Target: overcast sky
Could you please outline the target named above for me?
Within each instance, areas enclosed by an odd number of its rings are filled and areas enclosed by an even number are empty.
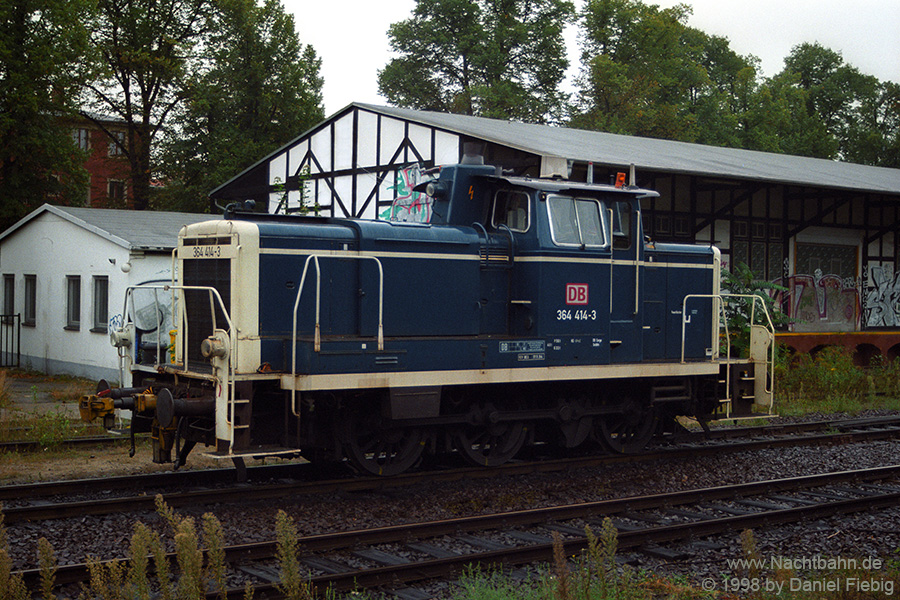
[[[840,52],[846,62],[879,79],[900,82],[900,1],[892,0],[695,0],[686,2],[694,9],[688,24],[709,34],[728,37],[732,49],[742,55],[754,55],[760,59],[763,75],[771,76],[782,70],[784,58],[795,45],[805,42],[817,42],[826,47]],[[415,4],[413,0],[284,0],[286,11],[293,12],[301,43],[313,45],[321,59],[326,113],[330,115],[354,101],[376,104],[387,104],[377,91],[377,73],[390,58],[386,32],[390,24],[408,18]],[[570,60],[577,68],[578,52],[574,28],[569,34]],[[667,7],[680,3],[674,0],[648,1],[644,3]]]

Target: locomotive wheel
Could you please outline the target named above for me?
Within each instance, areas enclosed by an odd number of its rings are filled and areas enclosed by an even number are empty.
[[[348,430],[345,435],[344,452],[349,461],[360,470],[377,476],[392,476],[397,475],[411,468],[421,457],[425,448],[425,436],[423,430],[419,428],[398,427],[383,423],[377,417],[361,412],[346,419]]]
[[[527,437],[527,428],[523,422],[503,422],[478,425],[468,425],[456,432],[455,437],[455,446],[465,459],[474,465],[492,467],[501,465],[512,459],[522,447]]]
[[[623,454],[631,454],[639,452],[645,448],[655,433],[658,420],[654,411],[629,410],[622,413],[609,414],[595,420],[594,433],[596,438],[607,448],[613,452]]]

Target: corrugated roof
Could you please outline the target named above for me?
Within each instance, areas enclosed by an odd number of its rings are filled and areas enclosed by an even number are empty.
[[[144,211],[55,206],[45,204],[28,215],[0,235],[1,241],[43,213],[49,212],[58,216],[130,250],[158,250],[169,251],[176,247],[178,232],[182,226],[221,217],[216,215],[205,214],[155,211]]]
[[[704,145],[551,126],[520,123],[486,118],[355,103],[350,105],[372,112],[446,130],[540,155],[553,156],[623,168],[633,164],[639,169],[716,177],[743,179],[804,186],[811,186],[894,194],[900,194],[900,170],[813,158]]]

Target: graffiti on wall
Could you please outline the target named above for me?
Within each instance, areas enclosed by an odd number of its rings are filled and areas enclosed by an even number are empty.
[[[817,270],[813,275],[797,274],[774,282],[785,287],[788,291],[776,293],[775,298],[786,310],[794,331],[854,331],[860,329],[862,308],[859,282],[852,278],[842,278],[836,275],[827,275]]]
[[[871,271],[870,285],[867,290],[865,310],[865,323],[867,327],[894,327],[900,325],[900,272],[891,274],[891,269],[880,266],[872,266]]]
[[[431,219],[432,213],[431,199],[426,194],[413,191],[413,189],[423,178],[422,168],[418,164],[399,169],[395,173],[394,185],[387,188],[395,191],[396,197],[389,208],[385,210],[379,215],[380,219],[395,221],[428,223]]]

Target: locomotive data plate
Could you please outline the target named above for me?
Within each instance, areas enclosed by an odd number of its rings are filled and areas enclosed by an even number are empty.
[[[178,247],[178,259],[210,259],[233,258],[236,254],[234,245],[220,245],[201,245],[182,247]]]
[[[542,340],[524,340],[522,341],[503,341],[499,343],[499,353],[543,353],[545,350],[545,342]]]

